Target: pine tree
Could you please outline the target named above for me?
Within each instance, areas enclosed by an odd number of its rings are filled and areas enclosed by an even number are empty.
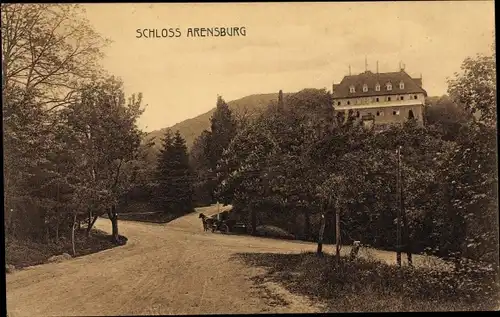
[[[227,104],[220,95],[218,98],[215,112],[211,118],[211,131],[209,145],[206,149],[207,150],[206,157],[207,155],[210,170],[211,178],[210,192],[213,193],[216,183],[214,182],[217,170],[217,164],[222,156],[223,152],[229,145],[236,132],[236,123],[232,113]]]
[[[173,136],[171,131],[167,131],[163,143],[163,147],[158,157],[158,167],[157,174],[159,186],[158,189],[158,200],[160,204],[166,212],[184,212],[192,210],[193,181],[190,170],[187,148],[184,140],[178,130]]]

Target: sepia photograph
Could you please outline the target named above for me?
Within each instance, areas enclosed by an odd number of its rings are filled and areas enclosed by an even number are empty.
[[[397,1],[189,3],[1,3],[1,12],[5,297],[3,313],[10,317],[39,316],[98,316],[393,312],[500,311],[500,292],[495,1],[473,1]]]

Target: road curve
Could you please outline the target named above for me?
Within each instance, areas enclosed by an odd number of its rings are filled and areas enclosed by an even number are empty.
[[[195,213],[182,217],[164,225],[125,221],[119,223],[120,233],[128,237],[127,245],[80,257],[60,263],[52,263],[31,267],[7,275],[7,308],[9,317],[24,316],[132,315],[271,313],[302,312],[321,312],[323,306],[289,293],[279,286],[268,284],[265,288],[257,287],[249,279],[259,273],[261,269],[248,267],[231,257],[238,252],[289,252],[312,251],[316,247],[311,243],[301,243],[242,236],[203,232],[201,221],[198,217],[200,212],[210,215],[217,212],[216,206],[197,209]],[[97,228],[109,232],[111,228],[110,220],[100,219],[96,223]],[[271,299],[277,296],[283,299],[277,303]]]

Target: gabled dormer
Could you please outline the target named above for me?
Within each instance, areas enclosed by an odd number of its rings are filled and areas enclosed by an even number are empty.
[[[386,90],[388,91],[392,91],[392,83],[391,82],[387,82],[386,85]]]

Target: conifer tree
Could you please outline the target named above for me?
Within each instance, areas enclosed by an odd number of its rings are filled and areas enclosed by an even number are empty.
[[[178,130],[174,135],[168,130],[163,141],[163,147],[160,152],[158,158],[158,168],[157,172],[158,182],[158,200],[160,204],[166,212],[184,212],[192,210],[192,196],[193,190],[192,179],[189,164],[187,148],[184,140]]]
[[[224,151],[229,145],[236,132],[236,122],[229,107],[222,97],[218,95],[216,109],[211,118],[211,128],[210,137],[206,151],[207,151],[206,156],[208,159],[209,169],[210,167],[208,186],[212,195],[216,185],[217,164],[221,157]]]

